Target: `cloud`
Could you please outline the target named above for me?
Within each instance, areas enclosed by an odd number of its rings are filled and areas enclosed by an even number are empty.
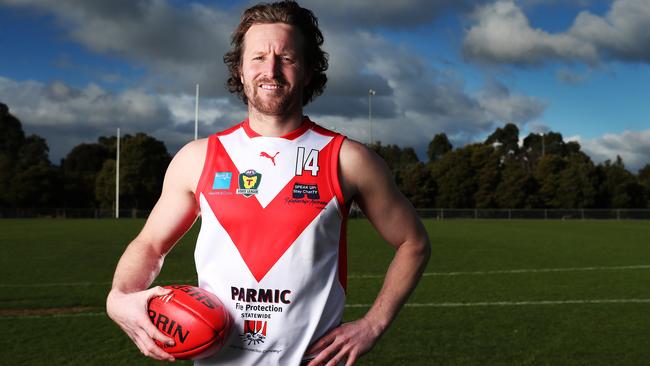
[[[67,33],[70,38],[95,52],[119,57],[147,67],[149,72],[147,82],[154,85],[160,90],[171,92],[182,90],[193,90],[194,83],[208,81],[203,89],[204,94],[212,96],[224,96],[227,92],[224,87],[226,78],[225,67],[222,60],[223,55],[229,48],[229,38],[239,18],[228,12],[196,3],[181,7],[175,6],[170,2],[162,0],[112,1],[0,0],[0,4],[5,4],[36,9],[55,16],[59,24]]]
[[[618,154],[621,157],[627,168],[631,171],[635,172],[650,163],[650,130],[642,131],[625,131],[619,134],[606,134],[601,137],[590,139],[583,139],[578,136],[570,138],[579,142],[583,150],[597,163],[603,162],[607,160],[615,161]]]
[[[414,147],[423,158],[427,145],[436,133],[445,132],[457,147],[471,142],[505,122],[516,122],[523,125],[539,117],[547,106],[542,101],[512,92],[506,86],[493,82],[475,94],[467,92],[463,81],[454,74],[435,69],[423,59],[406,48],[397,46],[376,34],[360,31],[350,32],[327,32],[326,37],[335,48],[329,49],[331,69],[329,90],[306,110],[315,119],[353,138],[366,142],[370,140],[370,129],[368,117],[368,89],[376,90],[377,94],[372,97],[372,108],[373,140]],[[355,50],[354,56],[349,53],[351,49]],[[333,90],[342,92],[330,94]]]
[[[58,81],[47,84],[35,81],[19,82],[0,76],[0,94],[2,101],[10,107],[10,111],[21,121],[26,132],[38,134],[46,138],[50,147],[52,161],[56,162],[79,143],[96,141],[99,136],[108,135],[115,135],[117,126],[121,128],[123,134],[130,133],[145,132],[165,142],[172,154],[194,136],[194,99],[187,96],[170,94],[151,94],[141,89],[127,89],[115,94],[92,83],[81,89],[75,88]],[[213,131],[225,128],[242,119],[244,115],[244,109],[238,104],[234,104],[228,98],[202,99],[201,108],[201,124],[202,136],[208,135],[206,130]]]
[[[543,102],[533,97],[511,93],[504,85],[492,80],[480,93],[478,98],[479,103],[485,110],[492,119],[502,121],[514,123],[521,127],[528,122],[541,117],[547,105]]]
[[[579,62],[595,65],[605,60],[616,60],[626,62],[650,62],[650,36],[646,29],[650,21],[650,2],[646,0],[614,0],[611,8],[605,16],[599,16],[586,11],[581,11],[567,31],[552,34],[540,29],[533,28],[520,6],[511,0],[500,0],[494,3],[478,7],[472,16],[474,23],[467,32],[463,44],[463,54],[468,59],[490,64],[510,64],[531,66],[540,65],[548,61]]]
[[[403,0],[399,1],[389,0],[357,0],[353,1],[341,0],[322,1],[318,0],[304,0],[299,3],[305,7],[311,9],[319,18],[321,24],[335,24],[341,28],[372,28],[376,27],[389,28],[407,28],[430,23],[446,12],[453,10],[470,10],[475,4],[486,2],[475,0]]]
[[[172,150],[193,132],[193,93],[196,80],[201,80],[201,116],[203,128],[215,131],[243,119],[245,110],[243,105],[228,94],[223,87],[227,72],[221,60],[241,9],[217,9],[194,3],[181,7],[176,2],[161,0],[120,1],[108,2],[102,1],[0,0],[4,4],[18,4],[53,14],[69,37],[97,53],[115,55],[137,65],[143,65],[147,74],[141,84],[121,84],[122,91],[112,92],[93,84],[78,89],[62,83],[16,82],[4,78],[5,87],[13,83],[13,94],[25,93],[30,96],[6,101],[26,125],[55,136],[57,128],[79,140],[94,141],[99,134],[112,134],[117,123],[121,123],[163,139]],[[331,55],[327,91],[305,110],[314,119],[362,141],[368,141],[368,91],[370,87],[378,93],[372,97],[373,137],[384,142],[416,147],[423,152],[432,136],[443,131],[458,145],[472,141],[490,131],[497,124],[513,121],[524,124],[543,113],[544,103],[508,90],[505,86],[485,86],[498,89],[501,100],[488,96],[491,91],[467,92],[463,81],[454,74],[438,70],[414,51],[398,45],[377,34],[362,28],[383,24],[373,13],[390,14],[387,26],[413,26],[419,22],[429,22],[447,9],[469,9],[471,5],[482,1],[413,1],[379,3],[364,1],[342,3],[341,7],[313,3],[315,12],[324,19],[325,49]],[[344,12],[353,18],[335,19],[336,12]],[[67,153],[72,146],[58,148],[59,155]],[[338,26],[358,17],[356,25]]]

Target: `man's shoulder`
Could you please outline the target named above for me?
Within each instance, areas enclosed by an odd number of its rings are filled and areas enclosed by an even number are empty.
[[[340,154],[341,160],[349,163],[354,166],[354,165],[363,164],[370,160],[378,158],[378,156],[364,144],[355,140],[348,138],[344,138],[346,139],[342,142]]]
[[[208,144],[209,137],[191,141],[184,145],[175,155],[174,159],[185,160],[191,159],[203,158],[206,152]]]

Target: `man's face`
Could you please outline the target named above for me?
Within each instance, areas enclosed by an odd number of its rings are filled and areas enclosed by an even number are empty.
[[[246,33],[244,39],[244,48],[240,75],[249,106],[261,114],[278,116],[290,114],[302,108],[302,98],[303,90],[308,81],[304,66],[302,34],[291,26],[283,23],[274,23],[270,24],[253,24]]]

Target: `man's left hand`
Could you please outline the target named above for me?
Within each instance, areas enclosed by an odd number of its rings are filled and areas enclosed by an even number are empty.
[[[345,361],[345,366],[352,366],[360,356],[371,350],[383,332],[377,327],[373,326],[370,321],[364,318],[352,322],[344,323],[331,331],[314,343],[306,352],[307,355],[318,355],[307,366],[335,366]]]

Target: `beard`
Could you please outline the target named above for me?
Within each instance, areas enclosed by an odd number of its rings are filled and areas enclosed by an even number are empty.
[[[271,115],[275,116],[288,115],[302,107],[302,88],[292,87],[291,89],[286,81],[279,79],[270,79],[266,78],[257,80],[244,84],[244,92],[248,101],[248,105],[260,113],[266,115]],[[263,98],[260,94],[261,89],[258,85],[263,84],[272,84],[280,86],[280,88],[272,91],[263,90],[266,95]]]

